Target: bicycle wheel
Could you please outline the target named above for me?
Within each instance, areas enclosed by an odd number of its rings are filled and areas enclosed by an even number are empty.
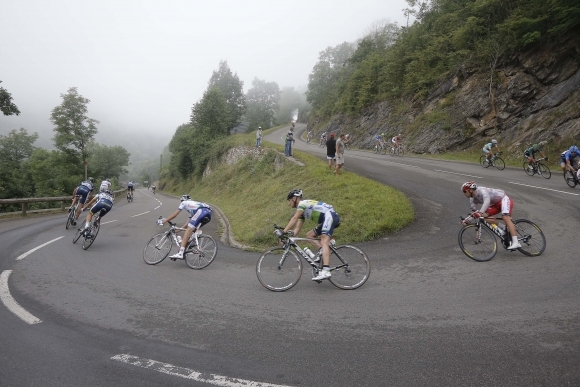
[[[76,212],[76,208],[72,208],[69,212],[67,219],[66,225],[66,229],[69,229],[70,226],[74,220],[75,212]]]
[[[391,156],[395,156],[395,149],[394,147],[390,147],[390,154]]]
[[[172,248],[173,242],[173,238],[171,238],[171,234],[168,230],[167,232],[157,234],[152,237],[147,243],[143,251],[143,258],[146,263],[150,265],[154,265],[159,263],[163,261],[169,254]]]
[[[523,163],[523,168],[527,175],[532,176],[536,173],[535,172],[533,169],[533,166],[527,161]]]
[[[388,148],[387,146],[383,146],[381,149],[381,153],[386,155],[388,152]]]
[[[377,154],[379,153],[379,149],[378,145],[375,145],[374,149],[374,153]]]
[[[572,188],[574,188],[577,184],[576,180],[574,177],[572,172],[570,171],[566,171],[564,175],[564,177],[568,186]]]
[[[483,168],[488,168],[489,166],[489,162],[484,154],[480,158],[480,163]]]
[[[538,163],[538,170],[540,175],[546,179],[550,179],[551,176],[551,172],[547,165],[546,165],[543,163]]]
[[[77,242],[78,240],[82,235],[82,230],[83,232],[82,227],[81,229],[77,229],[77,230],[73,238],[73,244]]]
[[[482,262],[491,260],[497,252],[497,243],[494,234],[484,226],[479,227],[475,224],[470,224],[465,226],[459,231],[458,238],[459,245],[464,254],[475,261]]]
[[[287,290],[293,287],[299,280],[302,274],[302,262],[296,253],[291,250],[286,251],[284,247],[275,247],[265,252],[259,259],[256,266],[256,272],[259,282],[265,287],[270,290],[279,292]]]
[[[196,246],[193,240],[185,249],[184,255],[186,263],[190,268],[200,270],[210,265],[216,257],[218,248],[214,239],[208,235],[200,235],[198,238],[198,245]]]
[[[398,151],[398,155],[401,157],[405,156],[404,155],[404,150],[403,146],[400,146]]]
[[[494,161],[493,159],[493,164],[498,170],[502,170],[505,169],[505,163],[503,159],[501,157],[497,157]]]
[[[546,240],[544,235],[540,228],[534,223],[528,220],[523,219],[519,219],[514,221],[514,222],[518,236],[518,240],[522,247],[517,249],[522,253],[528,256],[538,256],[542,254],[546,247]]]
[[[83,242],[82,249],[86,250],[92,245],[97,236],[100,229],[100,223],[99,223],[95,226],[96,225],[91,226],[93,231],[87,233]]]
[[[366,254],[360,249],[354,246],[348,245],[343,245],[334,247],[335,252],[331,250],[330,263],[331,276],[329,280],[332,284],[341,289],[348,290],[355,289],[363,285],[369,278],[371,269],[370,262]]]

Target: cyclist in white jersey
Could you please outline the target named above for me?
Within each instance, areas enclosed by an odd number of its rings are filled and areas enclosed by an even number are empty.
[[[85,229],[89,228],[93,215],[101,211],[101,218],[105,216],[112,208],[114,201],[114,194],[109,188],[103,192],[99,192],[98,194],[93,197],[87,205],[87,207],[92,205],[87,215],[86,220]]]
[[[179,252],[169,257],[175,259],[184,259],[183,254],[190,237],[197,229],[210,222],[212,215],[212,209],[208,204],[192,200],[189,195],[182,195],[180,204],[177,210],[165,219],[158,220],[158,224],[161,225],[173,219],[184,209],[190,214],[189,220],[186,224],[187,228],[185,232]]]
[[[518,241],[515,226],[511,218],[513,207],[513,201],[507,196],[503,190],[478,186],[475,182],[471,181],[463,184],[462,189],[463,194],[470,199],[470,207],[473,212],[472,216],[476,218],[483,217],[490,223],[496,223],[495,218],[493,216],[501,212],[502,219],[505,223],[509,232],[512,237],[512,240],[508,248],[510,251],[522,247]],[[470,219],[468,218],[462,222],[464,225],[469,223]]]
[[[109,179],[108,178],[104,180],[103,180],[100,185],[99,192],[104,192],[109,189],[111,189],[111,183]]]
[[[322,256],[323,268],[316,277],[311,280],[318,281],[326,279],[332,276],[329,269],[330,259],[330,249],[329,245],[334,229],[340,225],[340,219],[333,206],[326,203],[313,200],[302,200],[302,190],[298,189],[294,189],[288,193],[287,200],[290,206],[297,209],[294,215],[285,228],[283,232],[287,232],[296,224],[293,234],[298,235],[305,220],[312,220],[318,225],[306,234],[306,238],[314,238],[320,235],[320,241],[311,241],[318,248],[322,248]]]

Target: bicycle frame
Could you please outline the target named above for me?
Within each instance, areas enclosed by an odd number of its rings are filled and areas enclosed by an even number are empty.
[[[502,235],[502,228],[498,223],[495,228],[491,226],[493,225],[483,218],[475,218],[476,222],[475,224],[478,229],[478,233],[477,235],[479,239],[480,235],[481,237],[479,228],[484,226],[494,233],[499,238],[502,243],[502,246],[506,249],[509,244],[510,233],[508,229],[506,224],[504,230]],[[503,219],[496,217],[492,218],[498,221]],[[466,218],[461,217],[462,221]]]
[[[307,261],[310,266],[317,271],[321,269],[319,265],[322,261],[322,257],[320,257],[320,262],[316,262],[295,242],[300,241],[321,241],[317,238],[293,237],[287,237],[286,241],[282,240],[285,251],[280,260],[280,266],[287,256],[290,249],[292,249],[297,252],[303,259]],[[348,264],[340,255],[334,247],[335,243],[333,238],[329,245],[331,252],[334,252],[337,258],[341,261],[341,265],[331,267],[330,270],[334,270],[339,269],[343,267],[347,267],[346,270],[348,270]]]

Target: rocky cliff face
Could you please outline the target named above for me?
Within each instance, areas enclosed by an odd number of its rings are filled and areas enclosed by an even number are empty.
[[[532,143],[547,140],[552,148],[563,148],[575,143],[580,146],[580,37],[570,37],[560,44],[549,45],[515,55],[496,67],[495,72],[479,73],[462,67],[435,87],[421,100],[398,102],[396,106],[390,102],[381,102],[371,107],[360,117],[335,116],[326,124],[314,128],[317,133],[324,131],[346,132],[353,134],[355,146],[371,148],[374,144],[373,137],[381,132],[391,137],[397,133],[402,133],[408,150],[415,153],[439,153],[480,147],[494,137],[511,153],[520,154],[523,149]]]

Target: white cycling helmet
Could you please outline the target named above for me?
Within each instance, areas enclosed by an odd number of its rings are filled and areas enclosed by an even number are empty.
[[[183,196],[182,194],[180,201],[181,199],[181,203],[182,202],[186,200],[191,200],[191,197],[189,195],[185,194]]]
[[[497,144],[497,140],[493,139],[491,141],[492,144]]]

